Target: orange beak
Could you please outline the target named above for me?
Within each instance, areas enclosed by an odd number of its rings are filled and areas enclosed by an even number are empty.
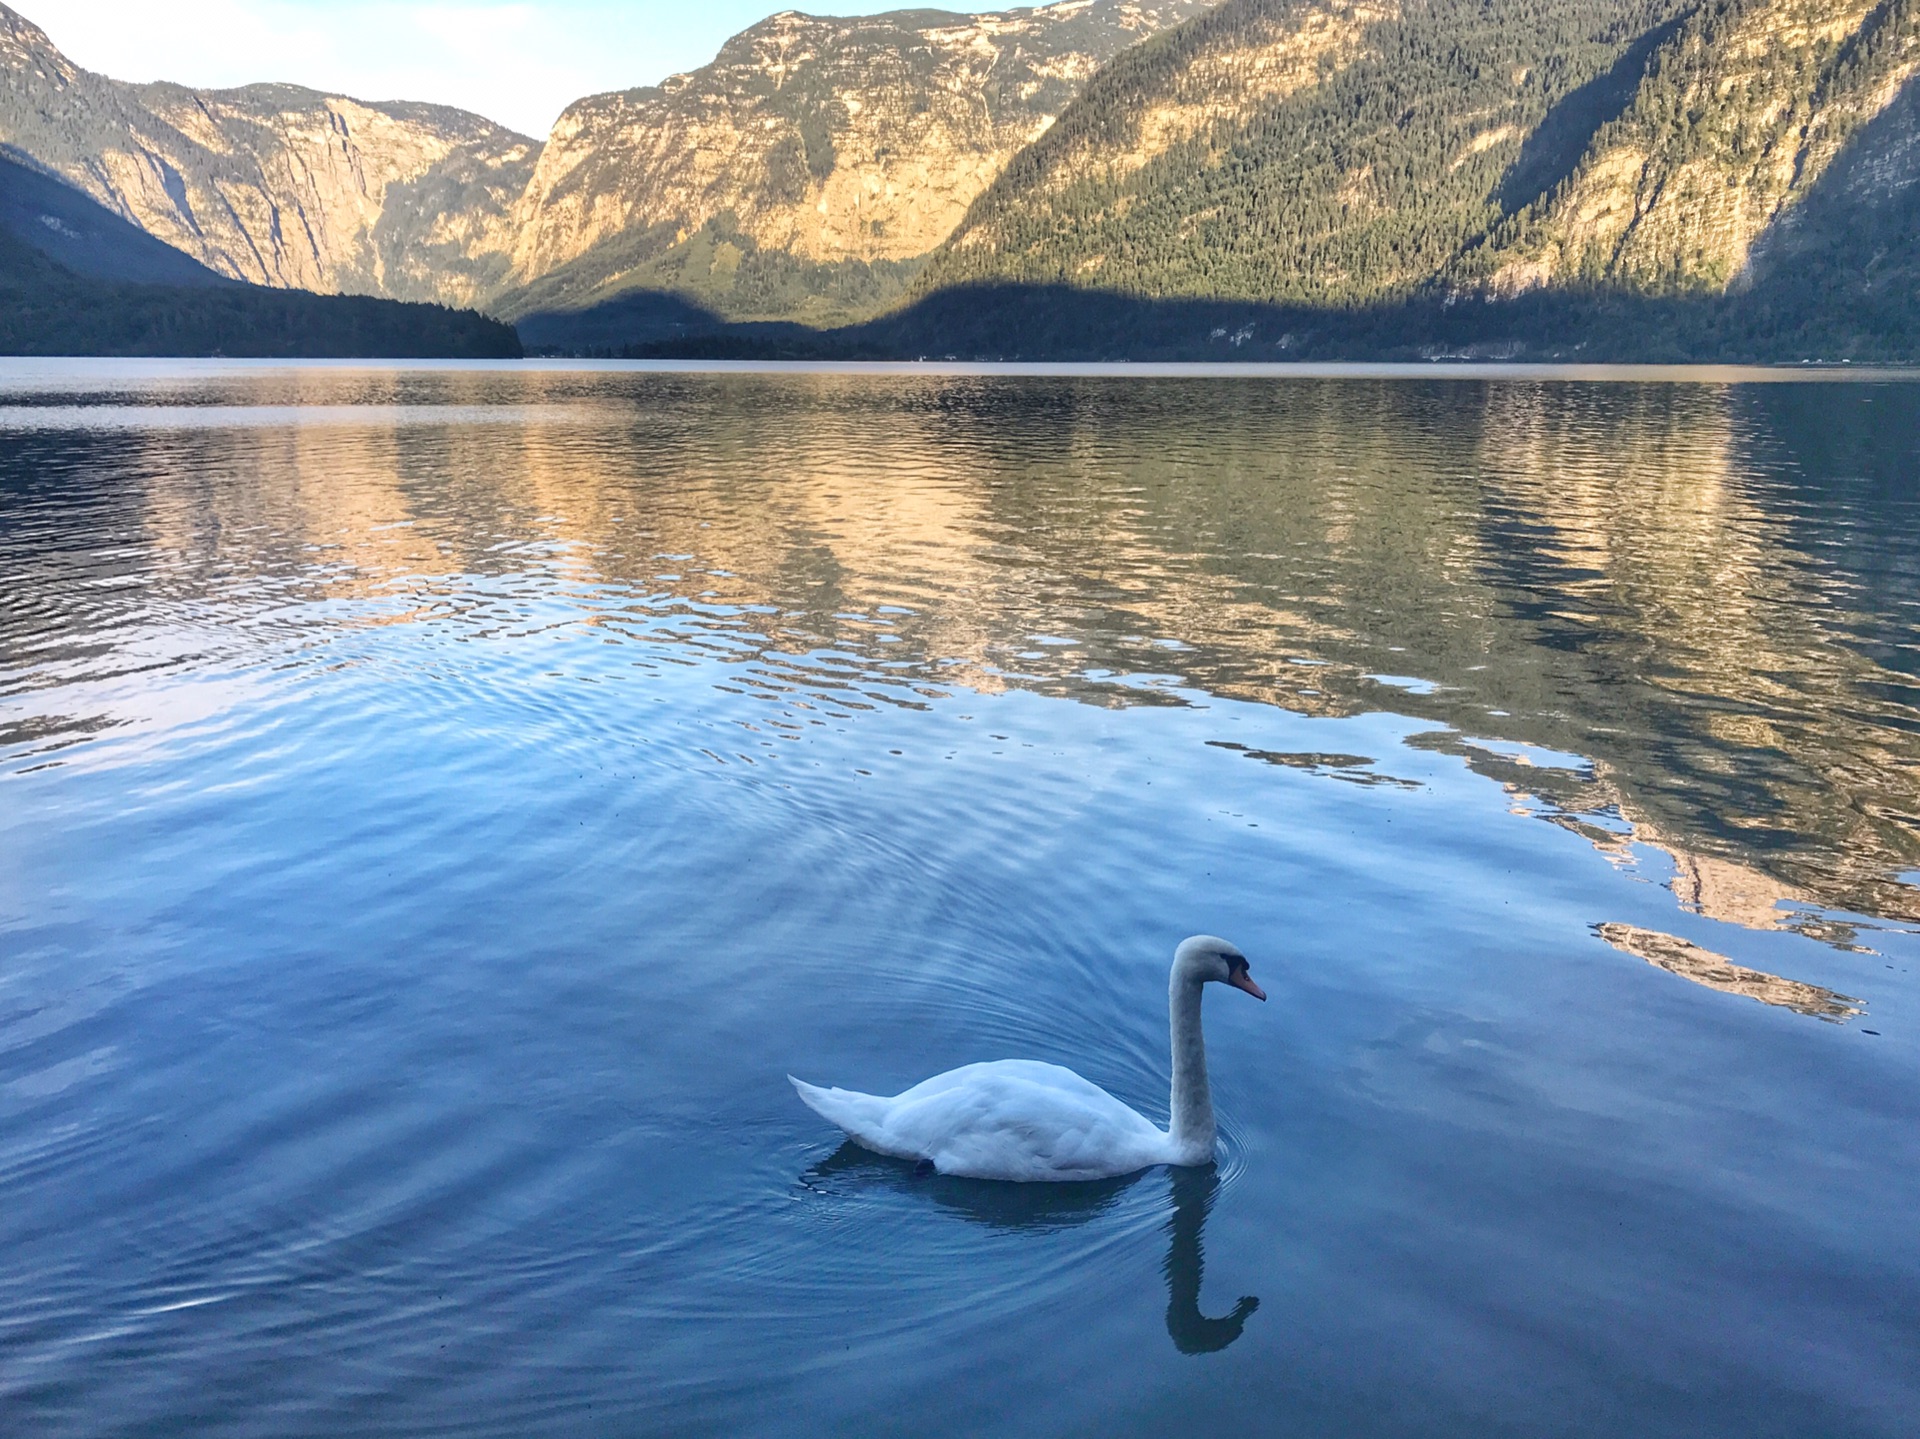
[[[1244,969],[1233,972],[1228,979],[1228,983],[1262,1001],[1268,999],[1264,990],[1252,980],[1249,973]]]

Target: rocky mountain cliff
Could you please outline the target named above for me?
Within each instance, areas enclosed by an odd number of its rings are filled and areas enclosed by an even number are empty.
[[[0,230],[75,276],[108,281],[203,288],[236,284],[104,208],[71,186],[0,155]]]
[[[469,113],[431,105],[361,101],[278,84],[215,92],[117,82],[73,66],[35,25],[0,4],[0,146],[76,186],[108,208],[220,273],[264,284],[484,306],[508,316],[585,306],[640,286],[692,293],[726,314],[827,318],[869,311],[901,291],[919,259],[938,245],[1013,154],[1045,129],[1099,66],[1131,42],[1197,14],[1212,0],[1070,0],[1041,8],[971,16],[922,9],[847,20],[780,13],[731,39],[712,64],[654,87],[582,99],[565,112],[545,146]]]
[[[581,304],[645,284],[696,295],[724,313],[805,316],[866,306],[901,287],[907,266],[938,246],[1013,155],[1039,135],[1105,61],[1132,43],[1201,12],[1213,0],[1068,0],[1039,8],[976,16],[915,9],[847,20],[780,13],[733,37],[710,65],[653,87],[581,99],[560,117],[516,209],[512,280],[531,289],[506,301],[506,313]]]
[[[508,213],[532,171],[539,144],[472,114],[443,107],[402,103],[371,104],[291,86],[261,85],[226,91],[196,91],[171,84],[124,84],[76,67],[31,22],[0,4],[0,148],[68,182],[113,212],[221,274],[265,285],[470,305],[497,290],[506,267]]]

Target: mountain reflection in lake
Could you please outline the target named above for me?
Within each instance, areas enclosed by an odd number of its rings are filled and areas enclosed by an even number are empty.
[[[1920,500],[1914,482],[1920,385],[1174,380],[8,363],[0,386],[0,1231],[14,1276],[0,1305],[0,1403],[36,1434],[1061,1433],[1896,1435],[1920,1401],[1920,1249],[1908,1220],[1920,1103],[1912,967],[1920,946]],[[787,1070],[886,1093],[969,1059],[1049,1058],[1164,1116],[1167,961],[1195,929],[1240,942],[1275,1004],[1207,1007],[1222,1169],[1041,1193],[943,1180],[849,1152],[791,1097]]]

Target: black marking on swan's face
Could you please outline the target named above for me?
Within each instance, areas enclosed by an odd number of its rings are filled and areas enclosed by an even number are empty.
[[[1226,941],[1211,937],[1197,937],[1183,946],[1188,956],[1187,962],[1202,980],[1224,983],[1265,1000],[1265,992],[1250,978],[1250,965],[1247,958],[1237,947]]]
[[[1249,963],[1245,956],[1236,950],[1225,956],[1229,972],[1225,982],[1263,1001],[1267,998],[1265,991],[1251,979]]]

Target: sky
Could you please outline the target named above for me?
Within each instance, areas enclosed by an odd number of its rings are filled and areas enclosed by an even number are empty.
[[[856,14],[899,8],[913,0],[829,0],[811,5],[784,0],[8,0],[78,65],[127,81],[172,80],[204,89],[261,81],[286,81],[369,100],[406,99],[458,105],[542,139],[565,104],[583,95],[644,85],[708,62],[728,36],[782,8],[807,8],[817,13]]]

